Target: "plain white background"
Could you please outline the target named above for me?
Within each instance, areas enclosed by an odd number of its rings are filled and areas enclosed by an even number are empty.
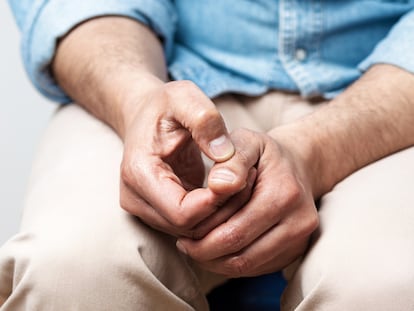
[[[35,91],[28,80],[24,71],[20,55],[20,35],[6,1],[0,1],[0,246],[18,230],[19,221],[23,204],[25,190],[30,170],[31,162],[41,135],[46,126],[52,112],[56,106],[49,102]]]

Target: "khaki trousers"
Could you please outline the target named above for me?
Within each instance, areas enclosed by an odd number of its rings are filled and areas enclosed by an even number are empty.
[[[51,121],[35,160],[20,231],[0,249],[0,311],[129,310],[209,310],[204,293],[223,281],[221,277],[198,269],[190,260],[176,250],[174,239],[151,229],[119,208],[119,169],[122,153],[122,143],[110,129],[76,105],[69,105],[58,110]],[[409,148],[368,166],[348,177],[320,200],[320,227],[314,236],[311,248],[304,258],[286,270],[289,284],[283,297],[282,310],[376,310],[414,310],[414,148]],[[295,95],[273,92],[258,99],[229,95],[218,98],[216,102],[230,129],[245,127],[261,131],[292,121],[315,110],[321,105],[308,102]]]

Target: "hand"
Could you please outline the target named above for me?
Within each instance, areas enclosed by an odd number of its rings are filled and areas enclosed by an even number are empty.
[[[240,191],[246,187],[247,173],[241,178],[235,175],[233,182],[218,194],[209,188],[201,188],[204,180],[204,167],[201,157],[200,150],[213,160],[219,162],[229,159],[234,154],[234,148],[230,140],[222,118],[215,106],[195,85],[187,81],[161,83],[145,96],[140,96],[136,103],[137,108],[126,123],[124,155],[121,167],[121,206],[130,213],[139,217],[146,223],[157,229],[177,236],[181,235],[194,236],[193,227],[211,215],[235,193]],[[246,202],[251,190],[247,188],[241,196],[227,203],[235,209]],[[206,233],[202,230],[198,230],[197,237]],[[222,216],[217,216],[213,218],[221,220]]]
[[[234,149],[228,138],[228,134],[223,121],[214,104],[193,84],[187,81],[165,83],[167,76],[165,58],[160,40],[148,27],[128,18],[107,16],[90,20],[77,26],[59,42],[52,66],[53,73],[62,88],[76,101],[99,119],[109,124],[117,133],[125,144],[121,173],[121,206],[155,228],[176,235],[192,226],[209,215],[223,202],[227,200],[230,194],[217,196],[208,189],[201,189],[204,175],[204,169],[200,156],[200,150],[215,161],[223,161],[232,156]],[[239,191],[247,182],[238,180],[230,190]]]
[[[177,243],[177,247],[195,260],[203,267],[214,272],[231,277],[250,276],[262,274],[278,270],[286,266],[304,252],[307,246],[309,236],[318,225],[318,216],[316,210],[306,167],[302,163],[301,158],[289,151],[285,145],[275,140],[268,135],[245,130],[237,130],[230,136],[236,148],[236,153],[230,160],[215,165],[212,169],[209,176],[209,186],[213,191],[217,191],[216,187],[223,187],[214,178],[216,171],[223,175],[223,170],[227,169],[237,175],[246,176],[247,172],[255,166],[257,170],[257,176],[251,197],[247,204],[236,212],[225,222],[215,228],[200,240],[180,238]]]

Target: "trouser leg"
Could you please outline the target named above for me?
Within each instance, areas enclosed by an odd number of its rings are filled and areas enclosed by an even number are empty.
[[[291,265],[285,272],[289,279],[281,310],[314,311],[334,311],[353,310],[357,311],[414,310],[414,172],[414,146],[382,159],[356,172],[341,182],[329,193],[322,198],[319,209],[320,221],[320,228],[314,235],[310,249],[303,259]],[[322,106],[323,102],[304,100],[298,96],[277,92],[273,92],[259,98],[240,97],[249,115],[261,126],[263,131],[294,121]]]
[[[118,178],[122,147],[120,142],[109,129],[77,107],[73,106],[62,109],[52,122],[36,162],[27,200],[21,232],[0,249],[0,310],[122,310],[202,310],[207,308],[203,292],[219,281],[216,276],[194,268],[193,264],[175,250],[174,241],[170,237],[155,232],[121,210],[118,203]],[[322,199],[320,210],[321,225],[310,250],[290,278],[283,305],[284,310],[412,310],[413,273],[411,268],[413,260],[413,201],[409,194],[413,184],[413,170],[414,152],[411,148],[375,163],[350,176]],[[228,104],[219,106],[230,128],[246,127],[262,131],[293,120],[314,110],[315,106],[294,96],[273,93],[258,100],[245,97],[230,98],[219,102],[240,101],[245,111],[239,113]]]
[[[122,155],[122,143],[109,128],[74,104],[60,110],[54,117],[46,133],[34,164],[20,232],[0,249],[0,310],[194,310],[204,310],[208,308],[204,294],[214,286],[225,279],[201,269],[175,249],[175,239],[151,229],[119,208],[119,167]],[[246,126],[257,130],[258,126],[234,96],[222,96],[215,100],[230,129]]]
[[[14,310],[207,310],[208,306],[202,289],[207,284],[202,284],[190,261],[176,250],[174,239],[151,229],[119,208],[119,170],[122,154],[122,144],[116,135],[106,126],[74,104],[60,110],[51,122],[37,156],[28,192],[20,233],[4,245],[0,250],[0,310]],[[214,284],[214,275],[204,279]]]
[[[369,165],[348,177],[322,198],[320,205],[320,228],[315,234],[310,250],[290,277],[289,284],[283,299],[282,310],[300,310],[334,311],[350,310],[359,311],[414,310],[414,195],[414,148],[410,148]]]

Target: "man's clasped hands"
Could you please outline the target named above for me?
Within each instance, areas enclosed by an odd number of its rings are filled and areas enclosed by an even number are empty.
[[[177,237],[177,248],[192,258],[205,269],[230,277],[251,276],[280,270],[293,261],[305,251],[311,234],[318,225],[318,216],[314,201],[312,170],[290,136],[284,134],[283,129],[276,128],[267,133],[260,133],[245,129],[236,129],[229,135],[221,115],[212,101],[192,83],[186,80],[160,84],[145,96],[136,101],[136,109],[127,122],[124,140],[124,155],[121,167],[121,206],[130,213],[137,216],[144,222],[154,228]],[[215,162],[207,177],[207,185],[203,187],[205,172],[201,152]]]

